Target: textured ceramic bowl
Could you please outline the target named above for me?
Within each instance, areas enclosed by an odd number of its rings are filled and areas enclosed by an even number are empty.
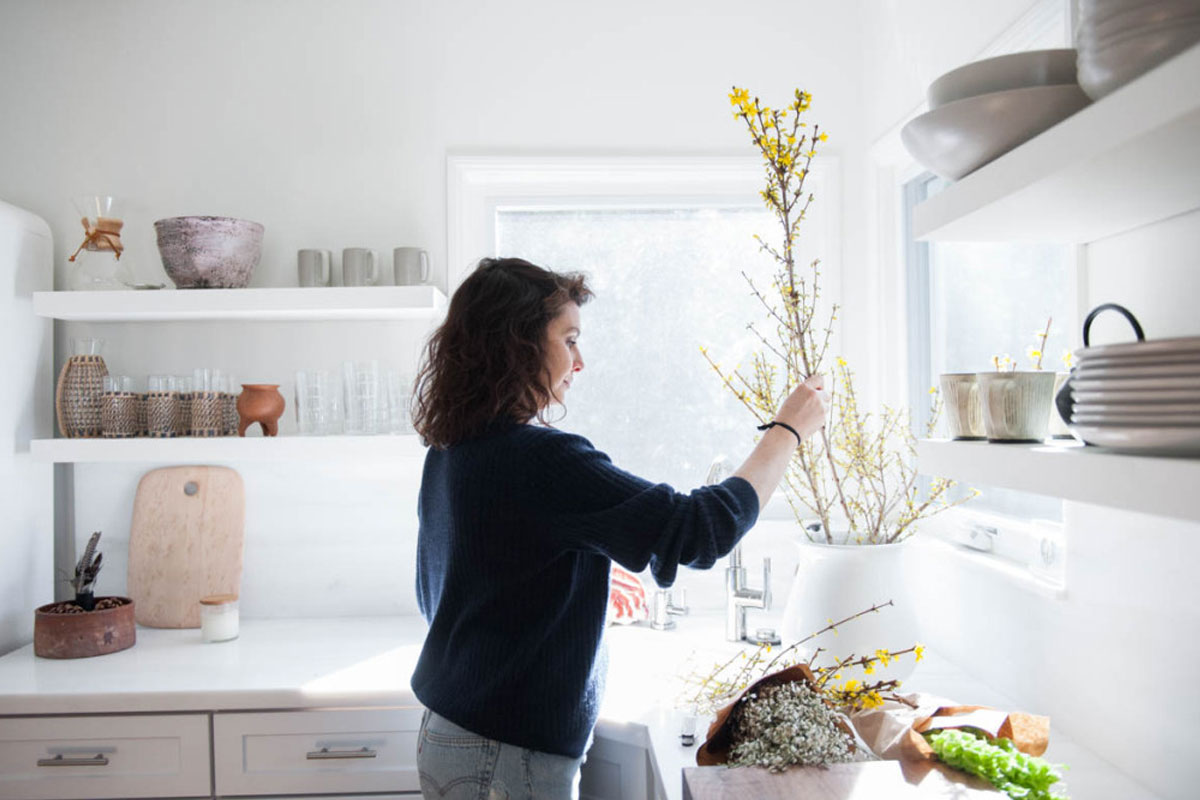
[[[190,216],[164,219],[155,222],[158,248],[167,274],[179,289],[192,288],[243,288],[248,285],[253,271],[260,259],[264,227],[259,223],[232,218],[203,216]]]
[[[955,101],[914,118],[901,131],[902,142],[915,160],[943,178],[958,180],[1002,155],[1075,113],[1091,102],[1077,84],[1006,90]]]
[[[929,107],[934,109],[955,101],[1001,91],[1039,86],[1069,85],[1077,83],[1076,70],[1076,52],[1073,48],[1040,50],[1009,54],[982,60],[964,65],[938,78],[929,86],[927,94]]]
[[[1079,0],[1077,25],[1074,38],[1079,54],[1078,66],[1079,82],[1085,92],[1093,99],[1099,99],[1200,41],[1200,0]]]

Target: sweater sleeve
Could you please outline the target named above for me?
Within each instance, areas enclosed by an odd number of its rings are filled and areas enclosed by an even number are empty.
[[[531,461],[527,488],[532,492],[531,505],[537,509],[538,527],[556,546],[603,554],[630,571],[639,572],[649,566],[659,586],[673,585],[679,565],[705,569],[727,554],[756,521],[759,511],[757,493],[746,480],[736,477],[683,494],[664,483],[653,483],[617,468],[606,454],[597,450],[583,436],[551,431],[528,452]]]

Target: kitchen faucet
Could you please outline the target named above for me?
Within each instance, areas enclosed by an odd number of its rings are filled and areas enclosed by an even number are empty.
[[[780,641],[773,630],[759,629],[753,637],[747,636],[746,613],[748,608],[769,610],[771,606],[770,578],[771,574],[771,558],[763,559],[763,589],[753,589],[748,586],[746,570],[743,564],[740,542],[729,553],[729,564],[725,571],[726,597],[727,604],[726,633],[727,640],[737,642],[746,641],[757,644],[774,644]],[[719,483],[733,473],[729,462],[724,456],[718,456],[710,467],[705,484]]]

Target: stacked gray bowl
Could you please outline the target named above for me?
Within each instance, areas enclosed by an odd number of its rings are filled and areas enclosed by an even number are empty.
[[[929,111],[914,118],[901,131],[902,142],[915,160],[941,177],[957,181],[1087,106],[1090,102],[1076,80],[1076,51],[1072,49],[1053,49],[1010,54],[971,63],[943,75],[931,84],[928,91]]]
[[[1071,379],[1073,398],[1071,430],[1079,438],[1089,444],[1108,447],[1119,451],[1171,455],[1200,455],[1200,337],[1184,337],[1083,348],[1078,354],[1079,364]]]
[[[1077,0],[1077,23],[1073,38],[1079,53],[1079,82],[1086,93],[1094,100],[1105,96],[1158,65],[1200,42],[1200,0]]]

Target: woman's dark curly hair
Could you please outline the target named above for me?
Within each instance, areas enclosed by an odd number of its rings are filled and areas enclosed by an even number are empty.
[[[543,411],[554,399],[545,384],[545,333],[548,325],[569,301],[581,305],[593,296],[581,273],[555,273],[518,258],[484,258],[454,292],[445,320],[430,338],[414,388],[413,426],[426,445],[441,449],[478,435],[498,420],[526,423],[535,417],[544,424]]]

